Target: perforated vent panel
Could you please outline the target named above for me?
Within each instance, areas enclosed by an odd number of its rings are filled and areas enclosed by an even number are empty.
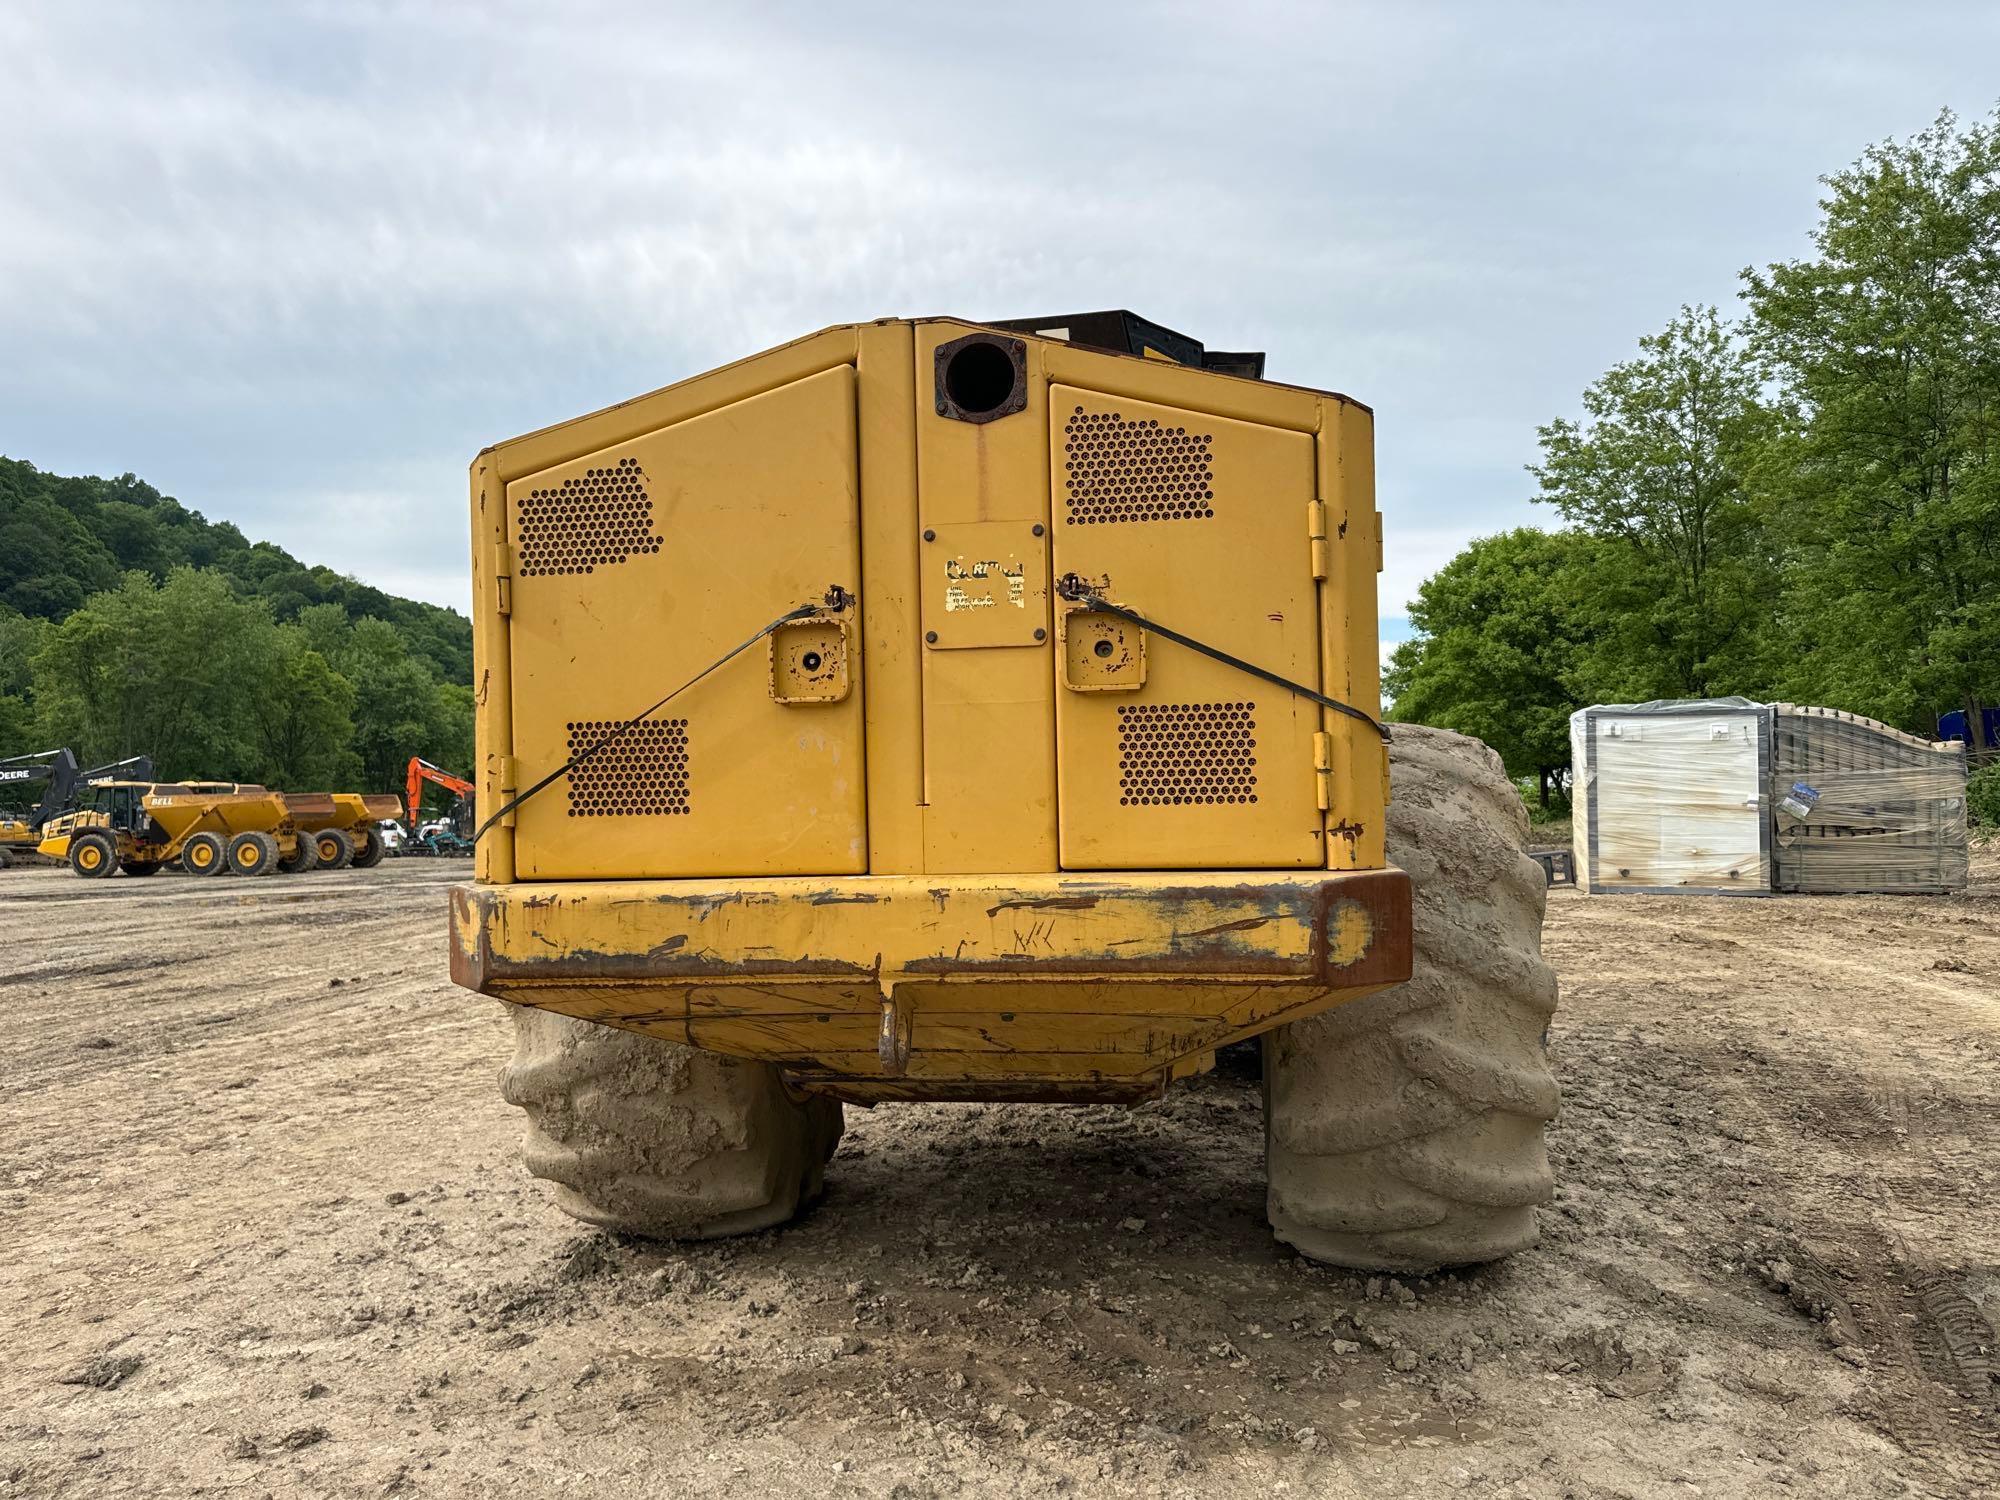
[[[687,719],[642,721],[566,776],[570,817],[617,817],[683,815],[690,811]],[[568,757],[580,755],[619,727],[618,721],[578,721],[568,723]]]
[[[521,575],[593,573],[594,568],[622,562],[635,555],[658,553],[663,539],[653,533],[652,503],[643,470],[636,459],[626,457],[611,465],[567,478],[555,487],[534,489],[518,500],[517,532]]]
[[[1119,706],[1120,805],[1256,804],[1255,702],[1193,702]]]
[[[1212,435],[1147,419],[1124,420],[1119,412],[1090,411],[1078,404],[1064,429],[1068,525],[1213,518]]]

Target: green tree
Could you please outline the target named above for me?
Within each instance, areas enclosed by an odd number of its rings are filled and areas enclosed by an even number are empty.
[[[1475,735],[1499,753],[1512,776],[1537,779],[1543,806],[1569,764],[1568,718],[1589,699],[1576,678],[1595,641],[1590,588],[1606,547],[1586,534],[1524,528],[1475,541],[1423,584],[1409,612],[1416,635],[1396,648],[1383,682],[1396,720],[1429,724]]]
[[[2000,126],[1990,122],[1962,130],[1948,111],[1913,139],[1871,147],[1853,166],[1826,179],[1813,256],[1743,273],[1754,344],[1783,384],[1790,425],[1764,464],[1786,545],[1785,665],[1779,687],[1789,696],[1867,713],[1918,731],[1928,729],[1936,711],[2000,700],[2000,291]]]
[[[1601,559],[1610,566],[1599,601],[1614,624],[1603,632],[1597,676],[1623,697],[1699,696],[1744,690],[1757,675],[1775,584],[1758,517],[1745,489],[1745,476],[1771,431],[1772,417],[1759,403],[1756,366],[1711,307],[1684,308],[1662,333],[1642,338],[1638,358],[1615,366],[1583,393],[1584,422],[1558,419],[1538,429],[1542,460],[1529,468],[1540,481],[1540,498],[1556,506],[1568,522],[1609,544]]]
[[[0,758],[30,753],[45,747],[38,743],[34,712],[30,698],[32,682],[31,660],[48,627],[41,620],[31,619],[0,605]]]
[[[53,741],[72,745],[87,765],[148,752],[162,775],[252,779],[258,754],[248,732],[248,701],[261,680],[259,631],[272,628],[262,606],[239,599],[225,580],[214,574],[180,568],[159,586],[142,573],[128,574],[120,588],[93,596],[50,632],[33,659],[35,697],[42,726]]]
[[[411,654],[401,633],[387,622],[370,617],[349,623],[336,605],[318,605],[301,610],[297,626],[303,639],[331,662],[353,689],[355,732],[351,744],[367,787],[390,789],[400,786],[409,759],[415,755],[456,770],[470,764],[472,749],[472,704],[470,687],[440,681],[436,668],[426,659]]]
[[[333,669],[296,626],[277,626],[265,636],[260,687],[248,705],[259,769],[257,779],[271,786],[293,789],[345,789],[361,775],[360,763],[350,746],[354,736],[352,714],[356,698],[353,686]]]

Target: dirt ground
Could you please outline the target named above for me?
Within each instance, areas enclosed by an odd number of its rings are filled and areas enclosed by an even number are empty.
[[[278,880],[79,881],[57,869],[0,873],[0,1079],[0,1496],[756,1495],[1851,1496],[2000,1494],[2000,1360],[2000,852],[1985,851],[1965,898],[1552,899],[1546,945],[1565,987],[1552,1039],[1567,1097],[1553,1140],[1560,1186],[1538,1249],[1491,1269],[1427,1279],[1352,1277],[1306,1264],[1271,1241],[1262,1219],[1260,1091],[1239,1068],[1140,1109],[946,1106],[852,1110],[824,1203],[790,1229],[685,1250],[615,1241],[562,1218],[516,1164],[519,1124],[494,1087],[508,1044],[499,1011],[444,980],[443,892],[466,866],[422,861]]]

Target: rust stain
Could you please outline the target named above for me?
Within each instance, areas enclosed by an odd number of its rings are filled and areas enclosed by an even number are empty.
[[[1186,933],[1179,935],[1185,939],[1193,939],[1230,932],[1252,930],[1265,925],[1274,920],[1274,917],[1265,916],[1242,919]]]
[[[997,916],[1002,910],[1017,909],[1051,909],[1086,910],[1095,908],[1098,904],[1098,898],[1094,896],[1067,896],[1035,899],[1016,899],[1002,901],[986,910],[989,918]]]

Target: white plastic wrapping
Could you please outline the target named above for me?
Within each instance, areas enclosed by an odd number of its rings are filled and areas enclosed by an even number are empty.
[[[1771,886],[1768,799],[1771,710],[1740,697],[1594,706],[1571,716],[1575,842],[1579,885],[1584,891],[1767,893]]]
[[[1725,698],[1593,706],[1571,716],[1577,884],[1586,891],[1737,893],[1947,892],[1964,889],[1967,878],[1966,760],[1962,744],[1925,741],[1868,718],[1823,708]]]
[[[1826,709],[1777,704],[1774,713],[1773,771],[1774,883],[1782,891],[1938,893],[1964,889],[1967,879],[1966,759],[1963,743],[1921,740],[1874,720]]]

